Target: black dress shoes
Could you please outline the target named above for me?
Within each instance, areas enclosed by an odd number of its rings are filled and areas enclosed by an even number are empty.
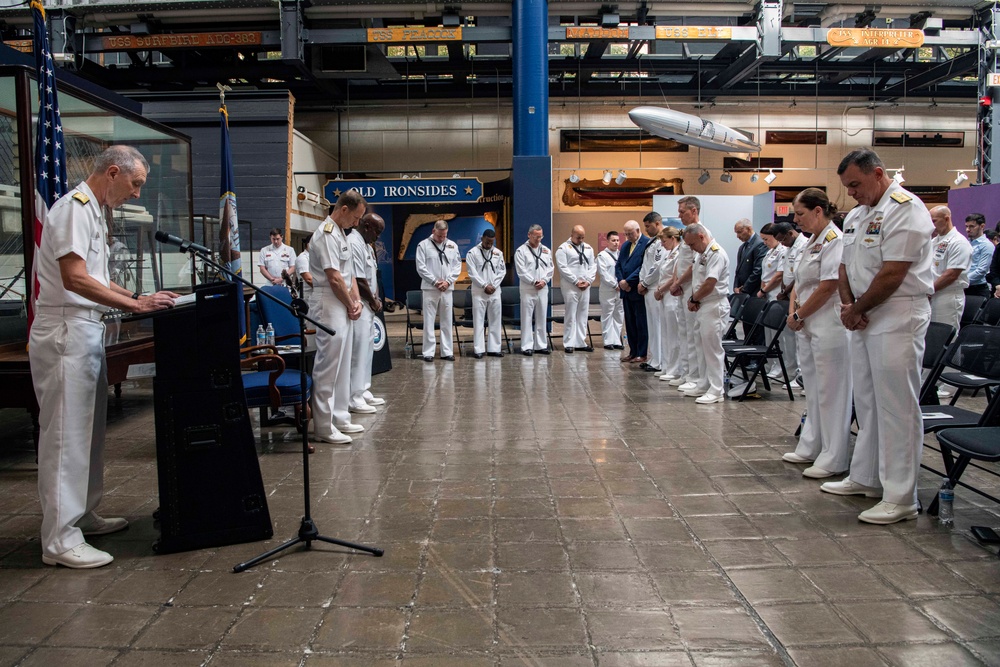
[[[505,356],[503,352],[487,352],[485,356],[501,358]]]
[[[564,347],[564,351],[568,354],[570,354],[574,352],[574,348],[570,347]]]
[[[550,355],[551,351],[548,348],[544,349],[535,350],[535,353],[543,355]]]
[[[527,349],[526,350],[522,350],[521,353],[523,356],[527,356],[529,357],[533,355],[533,350]]]
[[[646,370],[649,366],[650,365],[646,362],[643,362],[639,364],[639,368],[643,370]]]
[[[476,359],[482,359],[484,355],[481,353],[473,353],[472,357],[473,356]]]
[[[447,356],[442,356],[441,359],[445,361],[454,361],[455,357],[453,355],[449,355]]]
[[[433,363],[434,359],[433,357],[428,356],[424,356],[420,358],[424,359],[422,360],[429,363]]]
[[[609,350],[614,350],[616,346],[612,345],[603,345],[604,349]]]
[[[595,349],[591,346],[587,346],[582,348],[576,348],[579,350],[583,352],[593,352],[594,350]]]
[[[660,372],[660,369],[652,366],[646,363],[645,368],[642,369],[646,372]]]
[[[613,345],[613,348],[617,350],[622,350],[624,349],[623,345]]]

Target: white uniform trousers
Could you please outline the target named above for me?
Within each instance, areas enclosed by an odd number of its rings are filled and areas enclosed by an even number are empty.
[[[481,354],[485,352],[496,353],[500,352],[502,327],[502,315],[501,292],[498,288],[493,294],[489,295],[473,285],[472,296],[474,332],[473,336],[475,353]],[[486,341],[485,327],[486,319],[489,323],[488,345]]]
[[[107,411],[107,375],[104,342],[105,329],[97,310],[68,308],[49,313],[40,310],[31,328],[29,351],[31,374],[39,408],[38,488],[42,512],[41,547],[45,555],[59,555],[85,542],[82,531],[74,525],[98,506],[103,494],[103,456]]]
[[[805,385],[808,389],[807,398],[807,416],[795,452],[799,456],[814,461],[814,466],[836,473],[847,471],[849,464],[849,441],[851,418],[852,381],[850,372],[845,372],[850,366],[849,334],[839,319],[839,299],[834,295],[821,309],[805,320],[803,330],[796,332],[799,362]]]
[[[685,369],[682,367],[681,342],[679,338],[679,298],[666,293],[660,303],[662,308],[661,343],[661,369],[665,372],[680,378]]]
[[[453,338],[453,291],[449,289],[448,291],[442,292],[436,289],[422,289],[423,321],[423,343],[421,354],[425,357],[434,357],[436,350],[436,334],[434,326],[435,318],[439,316],[440,322],[441,344],[441,357],[453,356],[452,342]]]
[[[648,338],[647,353],[648,365],[654,368],[661,368],[662,343],[661,334],[663,315],[662,301],[657,301],[654,296],[655,286],[643,296],[645,302]]]
[[[883,489],[883,501],[911,505],[917,503],[917,480],[923,445],[922,415],[918,402],[921,366],[925,343],[924,338],[930,318],[930,307],[926,296],[892,298],[868,312],[870,320],[866,329],[851,333],[851,352],[855,408],[859,430],[850,467],[849,479],[863,485]]]
[[[965,304],[965,292],[960,288],[946,288],[945,290],[935,293],[930,301],[931,309],[931,321],[953,325],[957,333],[960,327],[960,322]]]
[[[350,367],[350,404],[361,408],[366,404],[365,393],[371,386],[372,366],[374,347],[374,312],[366,303],[362,301],[362,313],[359,319],[354,322],[352,328],[352,347]]]
[[[794,379],[796,373],[799,368],[799,363],[796,345],[796,337],[795,332],[786,327],[780,334],[780,345],[782,353],[782,359],[790,379]],[[786,301],[782,303],[787,308],[789,302]]]
[[[548,344],[546,332],[546,323],[549,287],[547,286],[538,291],[533,285],[522,285],[520,287],[521,335],[521,351],[532,350],[543,350],[548,349]]]
[[[684,331],[682,354],[686,354],[688,371],[685,380],[698,383],[704,376],[704,354],[697,328],[697,314],[687,309],[688,301],[694,293],[689,282],[680,298],[680,307],[684,322],[680,328]]]
[[[580,348],[588,346],[587,340],[590,294],[590,287],[582,290],[573,285],[562,287],[565,304],[564,323],[564,334],[563,339],[564,347]]]
[[[604,345],[622,345],[622,331],[624,318],[622,301],[619,292],[615,290],[599,288],[599,298],[601,306],[601,316],[602,338]]]
[[[322,294],[322,322],[336,332],[333,337],[319,330],[316,337],[317,352],[313,369],[313,424],[316,435],[331,435],[336,424],[346,424],[351,422],[349,407],[351,391],[351,366],[353,331],[354,322],[348,318],[346,307],[336,297],[331,290],[323,289]]]
[[[700,309],[696,313],[696,329],[698,333],[699,347],[702,351],[703,365],[703,374],[698,383],[698,389],[720,397],[724,394],[723,379],[725,368],[725,355],[722,344],[722,336],[724,332],[726,319],[729,313],[729,304],[726,298],[719,297],[701,303]]]

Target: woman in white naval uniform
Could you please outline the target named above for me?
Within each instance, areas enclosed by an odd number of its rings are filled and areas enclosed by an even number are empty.
[[[660,281],[654,293],[655,298],[662,303],[661,348],[662,371],[658,374],[661,380],[668,382],[683,375],[686,364],[681,363],[687,359],[682,357],[682,342],[679,338],[680,299],[669,292],[674,279],[677,262],[680,252],[680,231],[674,227],[664,227],[658,236],[664,252],[659,271]]]
[[[490,356],[499,357],[503,355],[500,349],[502,326],[501,284],[506,274],[506,267],[502,251],[495,246],[495,231],[491,227],[484,231],[480,243],[469,251],[466,256],[466,267],[470,279],[473,309],[474,347],[474,356],[480,359],[485,352]],[[487,320],[489,324],[489,343],[486,343],[485,327]]]
[[[601,305],[601,313],[602,339],[605,349],[623,349],[622,340],[622,331],[624,319],[623,305],[615,275],[615,266],[618,260],[620,244],[620,234],[616,231],[611,231],[606,234],[608,246],[597,255],[598,274],[600,278],[599,291],[599,298]]]
[[[821,479],[846,471],[849,465],[849,444],[852,386],[850,368],[849,335],[839,318],[838,279],[843,250],[843,234],[831,220],[837,209],[822,190],[810,188],[799,193],[793,202],[796,223],[812,236],[803,249],[795,269],[796,280],[789,301],[787,327],[796,332],[799,364],[807,391],[807,415],[796,450],[782,456],[783,460],[794,463],[814,463],[802,473],[806,477]]]

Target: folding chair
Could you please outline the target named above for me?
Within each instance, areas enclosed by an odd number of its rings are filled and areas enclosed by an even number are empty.
[[[765,343],[764,331],[760,322],[764,311],[769,303],[767,299],[756,297],[749,297],[743,304],[738,317],[734,317],[729,329],[723,336],[723,347],[727,348],[745,345],[759,345]],[[737,323],[742,323],[745,336],[740,339],[736,334],[736,327]],[[784,304],[787,309],[787,302],[770,302]]]
[[[988,499],[1000,503],[1000,499],[961,481],[961,477],[970,464],[979,471],[997,475],[997,471],[970,463],[974,460],[989,462],[1000,461],[1000,427],[992,426],[990,427],[956,428],[945,429],[937,433],[936,437],[939,442],[947,476],[954,488],[960,486]],[[928,510],[929,514],[934,515],[938,514],[938,498],[936,494]]]
[[[594,347],[593,332],[589,323],[592,321],[601,322],[601,307],[599,289],[593,285],[590,290],[590,296],[587,322],[587,333],[590,347]],[[594,306],[598,306],[595,314],[594,310]]]
[[[939,405],[937,394],[936,384],[928,381],[940,374],[940,368],[943,364],[947,350],[955,335],[955,328],[949,324],[938,322],[930,322],[925,337],[925,349],[922,361],[922,368],[927,374],[920,390],[919,405]]]
[[[474,322],[472,310],[472,297],[471,288],[463,289],[455,289],[453,295],[453,326],[455,338],[459,349],[459,356],[463,354],[463,341],[459,332],[461,328],[467,328],[474,329]]]
[[[727,296],[730,303],[730,312],[731,322],[729,327],[723,336],[723,340],[736,340],[736,335],[735,331],[737,323],[740,321],[741,314],[747,301],[752,297],[748,294],[744,293],[734,293]],[[766,298],[761,300],[766,303]]]
[[[552,315],[546,318],[548,343],[550,349],[555,349],[552,341],[553,337],[560,338],[564,335],[553,335],[553,323],[565,324],[565,299],[561,287],[554,286],[550,288],[550,303]],[[557,315],[556,306],[560,306],[559,314]]]
[[[766,390],[771,390],[768,374],[762,372],[767,359],[778,359],[789,400],[794,401],[787,372],[781,355],[780,340],[780,333],[785,328],[787,308],[786,302],[773,301],[767,304],[759,319],[760,330],[773,332],[773,336],[769,344],[732,346],[725,349],[726,358],[732,357],[732,362],[727,365],[727,372],[731,375],[738,366],[746,381],[741,394],[736,400],[743,401],[756,378],[760,374]],[[750,375],[746,375],[749,369]]]
[[[509,338],[507,330],[508,323],[514,329],[520,330],[519,308],[520,304],[520,291],[518,286],[501,286],[501,323],[503,331],[503,336],[508,353],[513,352],[513,341],[521,338]]]
[[[977,318],[984,305],[987,301],[987,297],[975,296],[967,296],[960,320],[960,328],[972,324],[977,323]]]

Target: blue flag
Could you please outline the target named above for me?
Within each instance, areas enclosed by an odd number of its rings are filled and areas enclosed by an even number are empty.
[[[242,270],[237,208],[228,125],[228,113],[224,103],[220,109],[221,133],[221,169],[220,220],[219,235],[221,263],[234,274],[241,276]],[[246,323],[242,300],[238,300],[239,311],[240,343],[246,343]]]

